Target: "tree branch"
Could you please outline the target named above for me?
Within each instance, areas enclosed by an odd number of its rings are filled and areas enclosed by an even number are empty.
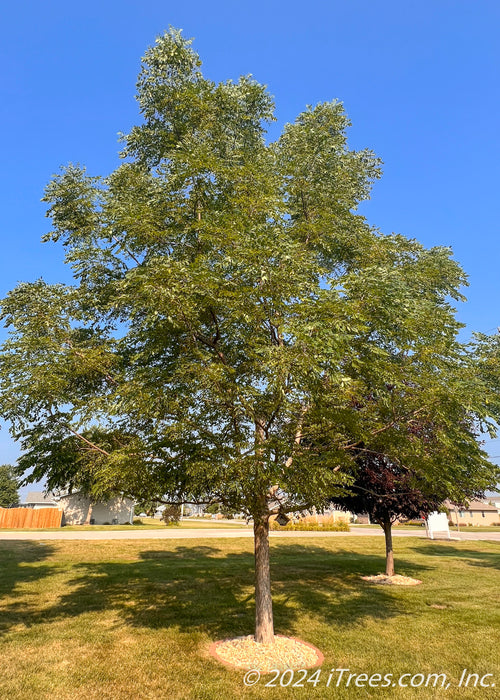
[[[76,431],[67,424],[61,421],[52,414],[51,413],[51,418],[60,425],[70,432],[75,436],[94,450],[99,452],[104,455],[109,457],[110,453],[104,450],[92,442]]]
[[[121,249],[134,260],[139,267],[142,264],[136,256],[129,250],[124,246],[123,242],[122,242],[115,236],[111,237]]]

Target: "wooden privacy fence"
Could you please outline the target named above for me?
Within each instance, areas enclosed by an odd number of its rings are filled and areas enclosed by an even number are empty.
[[[63,511],[57,508],[42,508],[38,509],[30,508],[0,508],[0,528],[10,528],[14,529],[21,528],[57,528],[61,526]]]

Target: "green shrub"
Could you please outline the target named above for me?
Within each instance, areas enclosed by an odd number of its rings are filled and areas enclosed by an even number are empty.
[[[212,514],[218,514],[221,512],[220,509],[220,504],[218,503],[212,503],[205,508],[205,513]]]
[[[178,524],[180,520],[181,516],[181,510],[180,506],[176,505],[169,505],[164,508],[161,519],[167,525],[171,525]]]

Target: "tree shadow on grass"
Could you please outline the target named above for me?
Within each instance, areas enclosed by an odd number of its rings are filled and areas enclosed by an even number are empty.
[[[46,565],[40,566],[29,566],[33,564],[37,564],[52,555],[54,551],[54,547],[45,543],[34,541],[14,540],[16,541],[0,541],[0,569],[2,573],[0,580],[0,596],[5,596],[13,593],[18,584],[35,580],[43,577],[50,573],[51,567]]]
[[[172,550],[147,550],[140,552],[138,560],[127,562],[82,562],[75,565],[76,576],[68,582],[65,592],[51,609],[40,611],[40,622],[75,617],[84,613],[109,611],[129,626],[158,629],[173,628],[188,632],[205,633],[215,639],[251,634],[254,627],[254,561],[252,552],[226,552],[216,546],[179,546]],[[352,552],[334,552],[321,546],[273,544],[272,571],[276,632],[286,634],[291,632],[302,617],[314,617],[338,626],[352,626],[367,618],[387,619],[403,612],[402,603],[386,589],[370,585],[359,579],[361,574],[379,572],[383,558],[364,554],[352,556]],[[407,572],[415,569],[410,562],[401,562]]]
[[[32,607],[26,600],[25,584],[29,584],[52,575],[54,570],[52,566],[39,563],[53,555],[54,547],[45,543],[19,540],[21,541],[0,541],[0,600],[2,604],[0,610],[0,631],[21,623],[25,624],[29,618]]]
[[[361,554],[347,550],[337,549],[333,552],[316,547],[305,547],[301,545],[289,545],[278,558],[283,565],[277,572],[273,569],[273,589],[276,594],[284,594],[289,603],[310,616],[315,615],[328,623],[347,627],[358,624],[366,618],[387,619],[405,612],[405,604],[393,595],[395,587],[378,586],[362,580],[362,576],[377,575],[385,570],[385,557],[366,553]],[[396,570],[412,577],[419,577],[426,567],[399,557],[396,563]],[[308,561],[307,553],[311,555]]]
[[[412,549],[427,556],[443,558],[444,557],[457,559],[463,561],[465,558],[471,566],[476,566],[500,569],[500,546],[497,551],[488,552],[469,549],[465,549],[460,546],[456,546],[455,542],[441,543],[443,544],[431,543],[413,545]]]

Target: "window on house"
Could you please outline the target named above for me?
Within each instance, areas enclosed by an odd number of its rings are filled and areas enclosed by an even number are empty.
[[[470,512],[470,517],[473,518],[473,512]]]
[[[459,511],[459,515],[462,519],[464,517],[464,513],[463,511]]]
[[[482,512],[482,516],[484,519],[485,515],[485,512]]]

